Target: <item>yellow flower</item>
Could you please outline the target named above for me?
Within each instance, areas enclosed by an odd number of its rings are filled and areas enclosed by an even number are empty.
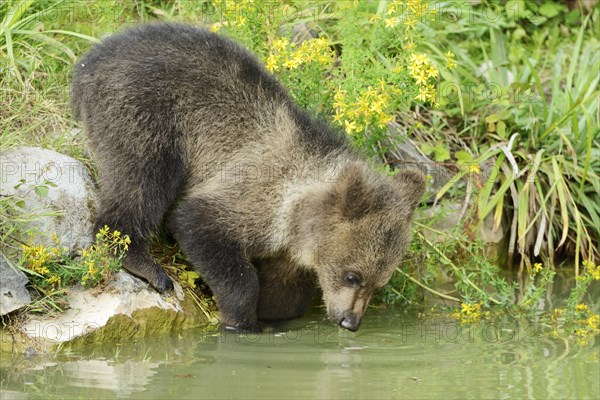
[[[451,52],[447,52],[446,54],[445,52],[446,66],[448,69],[452,69],[455,68],[457,64],[455,59],[455,55]]]
[[[398,21],[398,18],[392,17],[394,18],[386,18],[384,22],[385,27],[388,28],[392,28],[397,25]]]
[[[345,120],[347,121],[344,121],[346,133],[350,134],[358,129],[357,128],[355,121],[351,121]]]
[[[289,41],[286,37],[282,37],[274,42],[274,48],[277,50],[281,51],[285,49],[285,48],[289,46]]]
[[[587,273],[595,280],[600,280],[600,265],[596,266],[594,262],[591,260],[586,260],[582,263],[585,268]]]
[[[583,312],[590,313],[590,310],[588,305],[584,304],[579,304],[576,306],[576,310],[580,312]]]
[[[393,116],[388,114],[382,113],[377,124],[379,128],[383,128],[393,121],[394,119],[394,117]]]
[[[235,20],[233,22],[234,25],[239,28],[240,27],[244,26],[246,22],[246,18],[243,16],[237,16]]]
[[[415,99],[424,102],[426,102],[428,99],[429,94],[428,93],[427,88],[422,86],[422,87],[419,88],[419,95],[418,93],[416,97],[415,95]]]
[[[293,58],[290,58],[285,60],[283,64],[283,66],[289,69],[297,69],[301,62],[301,60],[296,57]]]
[[[277,63],[277,57],[273,54],[271,54],[267,59],[265,67],[271,72],[277,71],[279,68],[278,64]]]
[[[438,72],[436,68],[434,66],[430,65],[428,71],[427,69],[427,73],[428,77],[435,78],[439,77],[438,76]]]
[[[600,322],[600,315],[596,314],[592,314],[589,318],[586,319],[586,323],[592,331],[592,332],[596,333],[600,333],[600,326],[599,328]]]
[[[344,115],[345,114],[338,112],[340,111],[336,111],[335,116],[334,114],[333,120],[334,122],[341,123],[341,120]]]
[[[425,4],[423,4],[421,0],[407,0],[407,4],[411,12],[417,15],[421,15],[421,7],[428,6]]]
[[[56,243],[54,244],[59,244],[60,242],[60,241],[56,233],[52,233],[51,238],[52,242]]]
[[[564,309],[554,309],[551,319],[555,321],[560,318],[563,314],[564,313]]]
[[[370,17],[369,22],[373,23],[378,21],[381,20],[381,16],[379,14],[375,14]]]
[[[543,267],[542,263],[534,263],[533,269],[536,273],[541,271],[543,268]]]
[[[61,279],[59,276],[55,275],[51,275],[47,280],[46,278],[47,283],[53,285],[51,286],[55,286],[60,285]]]
[[[409,72],[412,77],[418,76],[421,70],[421,66],[419,64],[415,63],[411,63],[408,67]]]
[[[413,77],[418,85],[424,85],[427,83],[427,79],[428,79],[424,72],[424,71],[420,70],[418,74],[413,75]]]
[[[222,23],[218,22],[213,24],[210,26],[210,31],[213,32],[218,32],[221,28],[223,25]]]
[[[404,24],[407,31],[411,29],[415,30],[415,26],[417,21],[416,19],[411,17],[407,17],[405,22]]]
[[[395,74],[401,73],[403,68],[402,67],[401,65],[396,65],[390,69],[390,73],[391,72]]]
[[[471,323],[478,322],[481,317],[481,310],[482,304],[478,303],[474,304],[462,303],[460,313],[456,312],[454,313],[462,323]]]

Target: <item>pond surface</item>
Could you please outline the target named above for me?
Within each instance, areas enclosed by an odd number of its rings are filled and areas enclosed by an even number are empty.
[[[461,326],[450,320],[424,321],[408,314],[391,311],[369,310],[358,333],[344,331],[321,319],[319,312],[258,335],[219,334],[199,329],[166,338],[93,348],[81,353],[61,354],[51,359],[36,357],[10,359],[5,353],[0,368],[0,399],[72,399],[121,398],[144,399],[246,398],[352,399],[357,398],[490,399],[598,399],[600,395],[599,343],[582,347],[570,345],[561,339],[550,339],[541,335],[535,325],[501,324],[484,323],[474,326]]]

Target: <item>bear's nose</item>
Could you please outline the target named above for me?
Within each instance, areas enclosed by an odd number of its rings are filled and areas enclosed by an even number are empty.
[[[355,314],[350,312],[346,312],[343,317],[339,322],[340,326],[353,332],[357,331],[360,326],[361,322],[361,318]]]

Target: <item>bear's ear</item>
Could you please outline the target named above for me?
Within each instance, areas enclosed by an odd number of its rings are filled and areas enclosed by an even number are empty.
[[[335,190],[335,199],[336,207],[341,215],[349,219],[357,219],[365,215],[372,206],[369,202],[372,197],[370,188],[368,184],[364,169],[359,163],[351,162],[343,166],[337,178]]]
[[[393,177],[395,185],[401,193],[402,199],[403,202],[410,205],[411,209],[414,209],[420,202],[424,194],[426,186],[425,181],[425,176],[420,171],[414,170],[402,170]]]

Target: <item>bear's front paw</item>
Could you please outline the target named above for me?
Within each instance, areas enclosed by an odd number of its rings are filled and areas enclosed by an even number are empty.
[[[235,324],[224,324],[224,329],[227,331],[243,333],[259,333],[263,331],[256,321],[246,320],[243,321]]]
[[[163,293],[163,294],[172,292],[175,288],[173,285],[173,281],[167,276],[165,276],[153,284],[152,285],[159,293]]]
[[[162,274],[157,274],[154,279],[150,280],[150,284],[161,294],[166,294],[172,292],[174,289],[174,285],[172,280],[161,270]]]

